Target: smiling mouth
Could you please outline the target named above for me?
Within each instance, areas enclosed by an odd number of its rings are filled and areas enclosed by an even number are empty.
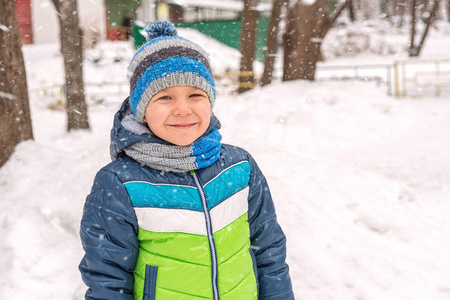
[[[174,124],[168,125],[171,127],[179,129],[188,129],[196,125],[196,123],[191,123],[187,124]]]

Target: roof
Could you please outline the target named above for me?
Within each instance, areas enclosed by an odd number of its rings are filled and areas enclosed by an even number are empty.
[[[167,0],[166,3],[170,4],[174,4],[186,7],[190,7],[211,8],[220,10],[239,11],[243,11],[244,6],[243,1],[235,1],[213,0]],[[259,3],[255,10],[262,11],[270,11],[272,6],[271,3]]]

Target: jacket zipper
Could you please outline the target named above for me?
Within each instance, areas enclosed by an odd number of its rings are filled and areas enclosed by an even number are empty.
[[[214,300],[219,300],[218,283],[218,266],[217,261],[216,250],[214,241],[213,234],[211,219],[208,208],[206,198],[203,187],[200,183],[198,176],[194,170],[191,170],[190,173],[192,176],[197,187],[200,196],[205,217],[206,225],[207,232],[211,255],[212,265],[212,283]]]

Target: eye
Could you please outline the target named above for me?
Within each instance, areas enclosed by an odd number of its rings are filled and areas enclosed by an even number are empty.
[[[193,98],[201,98],[199,97],[203,98],[208,96],[207,95],[203,93],[194,93],[192,94],[188,97]]]
[[[171,96],[161,96],[153,100],[156,101],[163,101],[172,99],[169,97]]]

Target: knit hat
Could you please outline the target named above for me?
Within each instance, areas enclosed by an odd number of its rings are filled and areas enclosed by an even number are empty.
[[[130,105],[137,121],[143,124],[143,119],[145,115],[145,110],[152,97],[160,91],[169,87],[185,85],[195,87],[205,91],[209,98],[212,108],[215,101],[215,84],[207,57],[206,53],[201,47],[190,41],[179,36],[176,29],[173,24],[167,21],[159,21],[148,24],[145,29],[147,42],[137,51],[130,63],[128,70],[128,75],[130,78]]]

